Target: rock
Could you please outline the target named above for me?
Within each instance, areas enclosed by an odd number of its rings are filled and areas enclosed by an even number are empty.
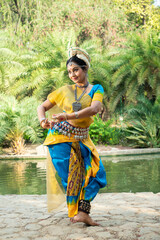
[[[40,225],[36,224],[29,224],[25,226],[26,231],[27,230],[36,231],[40,229],[42,227]]]

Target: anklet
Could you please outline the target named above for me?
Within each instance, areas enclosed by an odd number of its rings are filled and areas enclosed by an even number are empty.
[[[78,210],[84,212],[88,214],[90,213],[91,206],[89,201],[87,200],[80,200],[79,203]]]

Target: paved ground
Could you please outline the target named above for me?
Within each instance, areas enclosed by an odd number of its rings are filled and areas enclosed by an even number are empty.
[[[101,226],[95,227],[88,227],[82,223],[71,224],[67,216],[67,208],[65,207],[58,211],[51,214],[47,213],[46,204],[46,195],[8,195],[0,196],[0,240],[34,240],[100,240],[104,239],[125,240],[160,240],[160,193],[156,194],[150,193],[109,193],[105,194],[99,194],[93,202],[91,216],[101,224]]]
[[[67,216],[67,208],[65,207],[60,210],[53,213],[48,213],[46,206],[46,195],[3,195],[5,196],[0,195],[0,240],[80,240],[142,240],[160,240],[160,193],[155,194],[151,193],[108,193],[104,194],[99,194],[93,202],[92,207],[91,216],[102,225],[98,227],[88,227],[82,223],[71,224]],[[120,155],[140,153],[155,153],[160,152],[160,149],[130,149],[115,147],[117,148],[98,146],[97,149],[102,155]],[[32,146],[31,148],[27,148],[24,158],[28,155],[28,158],[37,157],[38,159],[41,154],[44,159],[46,155],[41,147]],[[7,154],[5,158],[9,158]]]

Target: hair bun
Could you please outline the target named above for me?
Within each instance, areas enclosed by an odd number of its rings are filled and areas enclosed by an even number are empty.
[[[78,58],[82,60],[87,64],[88,68],[90,68],[90,57],[89,55],[85,50],[78,47],[71,47],[68,51],[68,57],[70,58],[76,55]]]

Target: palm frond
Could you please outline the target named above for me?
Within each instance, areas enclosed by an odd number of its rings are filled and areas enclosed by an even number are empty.
[[[140,70],[137,75],[138,84],[140,85],[145,84],[143,83],[147,80],[149,73],[150,70],[147,68],[144,67],[146,66],[142,66]]]

